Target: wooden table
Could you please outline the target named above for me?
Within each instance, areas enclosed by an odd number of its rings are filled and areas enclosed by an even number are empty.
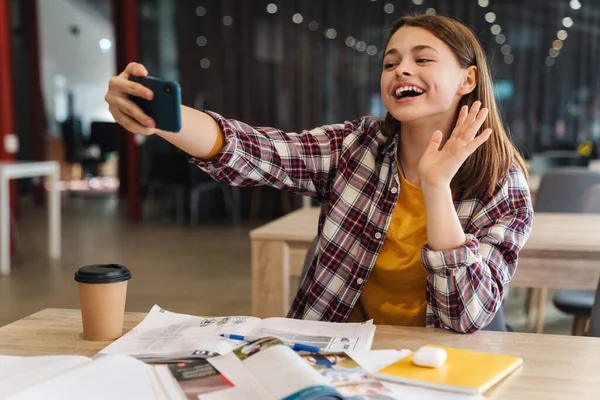
[[[518,269],[510,287],[524,287],[560,289],[594,290],[600,277],[600,215],[536,213],[530,238],[520,253]],[[260,317],[277,316],[284,316],[289,309],[290,292],[295,292],[296,288],[290,288],[290,278],[300,274],[308,245],[317,234],[319,208],[302,208],[250,232],[252,251],[252,314]]]
[[[54,161],[41,161],[39,162],[19,161],[13,162],[0,162],[0,275],[8,275],[10,272],[10,253],[9,238],[10,220],[9,197],[9,183],[10,179],[30,178],[47,176],[49,179],[49,184],[50,192],[48,204],[48,251],[50,259],[59,259],[61,256],[61,224],[60,191],[58,183],[60,176],[60,168],[58,163]]]
[[[413,350],[425,344],[435,344],[489,352],[519,356],[525,360],[523,366],[496,387],[486,393],[486,397],[493,399],[557,399],[600,399],[600,339],[595,338],[494,332],[480,332],[469,335],[461,335],[440,329],[378,326],[374,337],[373,349],[407,348]],[[78,310],[46,309],[0,329],[0,354],[26,356],[69,354],[92,356],[110,343],[84,341],[81,337],[81,318]],[[145,313],[126,313],[125,326],[128,331],[145,317]]]

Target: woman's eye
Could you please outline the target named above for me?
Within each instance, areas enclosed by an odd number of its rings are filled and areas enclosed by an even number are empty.
[[[386,63],[385,65],[384,63],[384,68],[387,69],[392,68],[397,64],[393,63]]]
[[[417,63],[425,63],[431,61],[431,60],[423,58],[419,58],[418,60],[417,58]]]

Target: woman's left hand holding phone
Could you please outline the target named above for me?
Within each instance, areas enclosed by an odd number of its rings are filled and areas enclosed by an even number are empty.
[[[140,84],[129,80],[129,76],[146,77],[148,73],[145,67],[141,64],[132,62],[127,65],[126,69],[117,76],[110,79],[105,99],[109,106],[109,110],[116,122],[121,125],[130,132],[147,135],[155,134],[158,130],[155,127],[155,121],[147,115],[133,102],[129,98],[129,96],[137,96],[148,100],[152,100],[154,94],[151,90]]]
[[[156,122],[146,114],[128,96],[137,96],[151,101],[154,96],[151,90],[141,84],[129,80],[129,76],[146,77],[149,73],[141,63],[130,63],[122,73],[110,79],[105,99],[109,105],[109,109],[116,122],[132,133],[148,135],[157,134],[190,155],[199,158],[207,156],[213,149],[220,133],[219,127],[215,119],[207,114],[189,107],[181,106],[181,130],[177,133],[166,132],[156,128]]]

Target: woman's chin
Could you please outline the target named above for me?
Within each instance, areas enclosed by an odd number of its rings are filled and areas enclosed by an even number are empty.
[[[403,112],[399,112],[395,111],[397,112],[390,112],[393,118],[401,123],[411,123],[424,117],[426,116],[421,113],[415,112],[409,112],[405,111]]]

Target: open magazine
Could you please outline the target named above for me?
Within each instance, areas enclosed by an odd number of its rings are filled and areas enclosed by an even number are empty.
[[[232,352],[208,360],[213,366],[228,378],[235,387],[198,397],[203,400],[213,400],[239,398],[254,400],[282,399],[287,400],[372,399],[384,400],[393,399],[391,391],[381,382],[376,379],[343,352],[296,353],[288,346],[277,338],[265,337],[239,347]]]
[[[370,321],[363,323],[336,323],[279,318],[262,319],[248,316],[234,316],[211,318],[206,318],[170,312],[155,305],[145,319],[132,330],[101,351],[98,355],[125,354],[146,362],[184,361],[197,358],[205,358],[228,353],[244,342],[219,337],[220,334],[231,334],[256,337],[276,337],[285,343],[298,343],[316,347],[323,351],[345,351],[370,350],[375,332],[375,325]]]

